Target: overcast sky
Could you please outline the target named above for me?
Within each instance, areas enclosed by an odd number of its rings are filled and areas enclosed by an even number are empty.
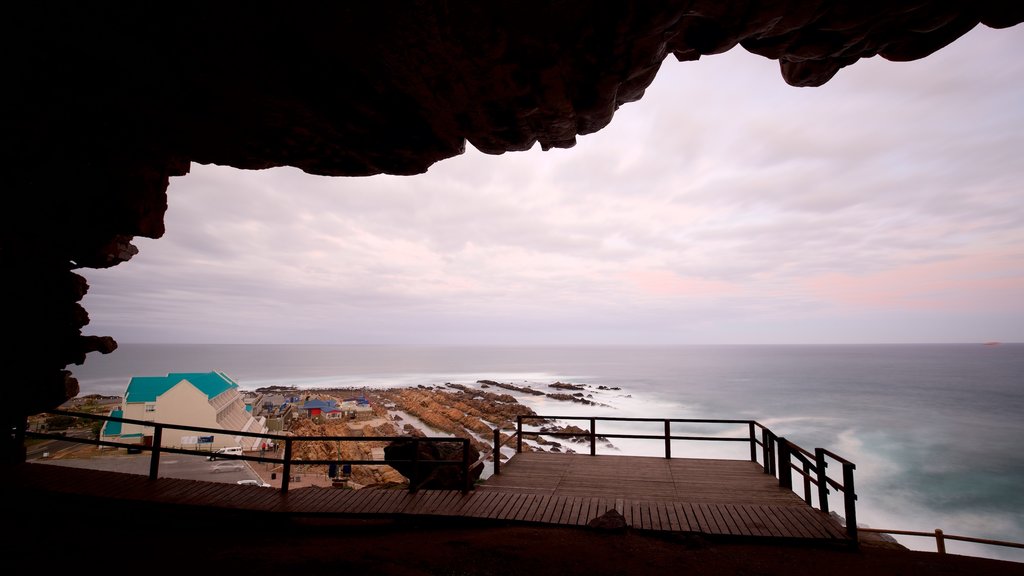
[[[92,320],[84,331],[131,342],[405,344],[618,344],[951,342],[1024,341],[1024,57],[1024,26],[995,31],[982,26],[921,62],[893,63],[878,58],[857,62],[819,89],[786,86],[775,63],[740,49],[686,64],[668,58],[643,100],[623,106],[608,127],[568,149],[487,156],[472,149],[415,177],[325,178],[288,168],[254,171],[195,164],[188,176],[171,179],[165,236],[161,240],[135,239],[141,253],[129,262],[108,270],[82,270],[92,287],[84,302]]]

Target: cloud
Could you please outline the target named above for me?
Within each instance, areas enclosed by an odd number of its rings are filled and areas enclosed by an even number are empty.
[[[795,89],[781,81],[776,64],[738,49],[696,62],[666,64],[642,101],[622,106],[609,128],[581,138],[573,149],[486,155],[472,149],[415,177],[325,178],[288,168],[246,172],[225,167],[194,165],[190,174],[171,182],[166,236],[158,241],[136,240],[142,252],[130,262],[110,270],[84,271],[92,287],[85,303],[92,317],[91,331],[130,341],[414,343],[628,343],[870,341],[958,341],[989,333],[985,339],[1024,340],[1024,311],[1017,302],[1024,269],[1024,164],[1016,158],[1024,143],[1024,63],[1004,57],[1024,50],[1024,30],[978,30],[920,62],[861,61],[819,89]]]

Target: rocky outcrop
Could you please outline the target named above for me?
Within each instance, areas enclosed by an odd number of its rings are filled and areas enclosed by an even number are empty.
[[[372,460],[374,448],[383,448],[387,442],[340,442],[325,440],[294,442],[293,449],[293,459],[297,461],[334,460]],[[400,473],[382,462],[382,465],[360,465],[352,467],[351,481],[361,486],[402,484],[406,481]],[[350,431],[346,423],[329,422],[322,425],[307,419],[293,421],[291,433],[297,436],[351,436]],[[399,435],[392,424],[388,423],[378,426],[364,426],[363,436],[394,436]],[[327,466],[316,465],[312,467],[319,473],[327,473]]]
[[[668,55],[685,62],[738,47],[778,61],[783,79],[794,86],[818,86],[861,58],[878,56],[899,62],[926,57],[979,24],[1007,28],[1024,20],[1024,3],[993,0],[923,0],[882,2],[678,0],[658,3],[569,0],[556,3],[337,2],[290,6],[214,1],[195,11],[173,3],[15,3],[4,13],[3,57],[8,84],[4,146],[7,177],[0,219],[0,264],[6,333],[3,362],[19,393],[5,389],[0,402],[6,424],[17,424],[27,413],[55,406],[77,392],[77,384],[64,368],[93,351],[111,351],[114,343],[81,335],[89,317],[78,304],[87,287],[73,269],[111,267],[134,256],[133,237],[159,238],[163,234],[169,177],[185,175],[193,161],[250,169],[289,165],[320,176],[417,175],[438,161],[461,154],[469,143],[487,154],[575,145],[576,137],[605,128],[620,106],[640,99]]]

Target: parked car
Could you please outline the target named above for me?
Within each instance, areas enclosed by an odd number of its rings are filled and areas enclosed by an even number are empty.
[[[211,461],[216,460],[218,455],[242,455],[244,450],[239,446],[235,446],[233,447],[225,447],[217,450],[211,454],[207,459]]]
[[[226,461],[215,464],[211,467],[211,470],[216,473],[221,472],[242,471],[245,467],[244,463],[240,461]]]
[[[237,481],[237,485],[243,485],[263,487],[271,487],[271,485],[260,480],[246,479],[248,480],[241,480]]]

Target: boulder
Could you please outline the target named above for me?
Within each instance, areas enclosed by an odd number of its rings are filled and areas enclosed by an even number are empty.
[[[627,526],[624,518],[621,513],[614,509],[610,509],[602,515],[593,519],[588,522],[588,527],[597,530],[613,532],[621,532],[626,530]]]
[[[402,439],[391,442],[384,449],[385,461],[419,489],[463,489],[466,485],[462,464],[463,455],[461,444],[453,442],[441,442],[415,441],[411,439]],[[479,478],[483,467],[477,466],[469,471],[469,485],[472,486]],[[469,449],[469,461],[472,465],[481,457],[479,451],[470,444]],[[451,461],[451,464],[433,464],[439,461]],[[413,463],[414,449],[418,462],[415,466]]]

